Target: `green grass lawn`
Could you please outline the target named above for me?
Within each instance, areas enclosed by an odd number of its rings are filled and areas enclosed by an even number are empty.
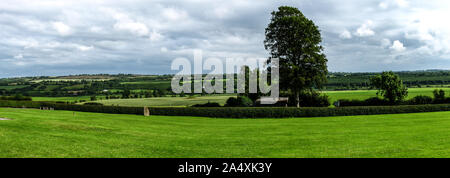
[[[100,100],[95,102],[103,103],[105,105],[109,105],[130,106],[142,107],[145,106],[172,106],[179,107],[190,106],[196,104],[203,104],[208,102],[216,102],[222,105],[224,105],[225,104],[227,99],[232,96],[223,95],[219,95],[221,96],[197,96],[192,98],[188,97],[159,97],[151,98],[129,99],[122,99]]]
[[[376,90],[351,90],[349,91],[324,91],[330,98],[330,102],[332,103],[340,99],[351,99],[349,100],[356,99],[361,99],[361,100],[376,96]],[[433,97],[433,91],[436,89],[443,89],[447,94],[449,97],[448,93],[450,93],[450,88],[408,88],[408,95],[407,99],[413,98],[414,97],[420,95],[430,96]]]
[[[271,158],[290,157],[450,157],[450,112],[421,113],[413,114],[383,115],[317,118],[267,119],[220,119],[196,117],[181,117],[122,115],[77,112],[74,116],[72,111],[46,111],[27,109],[0,108],[0,117],[12,119],[0,121],[0,157],[166,157],[267,157]]]

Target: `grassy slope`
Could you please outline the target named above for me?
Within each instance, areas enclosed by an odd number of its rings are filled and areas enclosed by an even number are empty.
[[[386,115],[340,117],[316,118],[275,119],[223,119],[155,116],[149,117],[130,115],[117,115],[93,113],[81,113],[77,112],[75,117],[70,111],[47,111],[20,109],[0,108],[0,117],[6,117],[14,120],[0,121],[0,157],[450,157],[450,112]]]
[[[330,102],[333,103],[333,102],[338,100],[339,99],[351,99],[349,100],[356,99],[365,99],[376,96],[376,90],[353,90],[349,91],[327,91],[323,92],[326,93],[330,98]],[[409,99],[419,95],[424,95],[433,97],[433,93],[432,92],[436,89],[443,89],[447,94],[447,96],[449,96],[450,90],[450,88],[409,88],[408,91],[408,95],[407,99]]]

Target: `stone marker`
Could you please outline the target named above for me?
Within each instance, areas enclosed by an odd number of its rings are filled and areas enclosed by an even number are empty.
[[[150,112],[148,107],[144,107],[144,116],[150,116]]]

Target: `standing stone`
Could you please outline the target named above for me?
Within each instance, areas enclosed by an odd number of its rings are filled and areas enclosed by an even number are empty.
[[[150,112],[148,107],[144,107],[144,116],[150,116]]]

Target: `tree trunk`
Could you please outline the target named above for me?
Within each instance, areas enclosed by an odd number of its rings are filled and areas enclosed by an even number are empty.
[[[299,92],[296,92],[296,96],[297,108],[300,108],[300,103],[299,96]]]

